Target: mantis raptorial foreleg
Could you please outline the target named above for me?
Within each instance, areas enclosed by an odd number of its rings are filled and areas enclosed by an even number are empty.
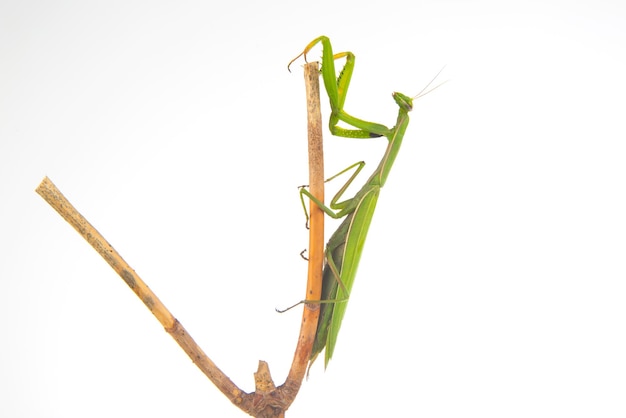
[[[352,138],[366,138],[379,137],[387,134],[389,130],[386,126],[362,120],[354,117],[345,112],[343,108],[347,94],[353,71],[355,62],[355,56],[350,52],[344,52],[333,54],[332,47],[328,38],[324,36],[320,36],[307,45],[302,53],[297,56],[289,63],[288,67],[302,55],[305,59],[308,52],[318,43],[322,43],[323,48],[322,65],[321,70],[325,88],[329,97],[331,106],[331,114],[329,122],[329,129],[333,135]],[[340,59],[346,57],[346,62],[339,76],[337,78],[334,62],[336,59]],[[348,129],[337,126],[340,120],[358,129]]]

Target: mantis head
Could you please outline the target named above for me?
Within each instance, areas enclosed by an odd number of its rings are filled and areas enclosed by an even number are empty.
[[[407,96],[403,94],[398,92],[394,92],[392,95],[394,99],[400,108],[408,112],[412,110],[413,106],[413,98]]]
[[[443,67],[428,84],[416,95],[412,97],[407,96],[401,93],[395,92],[392,95],[394,99],[398,105],[401,109],[407,112],[411,111],[413,107],[413,100],[420,98],[433,91],[439,87],[447,81],[447,80],[428,90],[428,88],[437,77],[443,70]]]

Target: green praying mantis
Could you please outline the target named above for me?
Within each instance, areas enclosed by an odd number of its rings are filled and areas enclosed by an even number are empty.
[[[385,184],[398,153],[409,122],[408,114],[412,109],[414,99],[421,96],[430,83],[419,94],[413,98],[397,92],[392,95],[399,108],[396,124],[393,128],[359,119],[346,113],[343,108],[354,67],[355,56],[350,52],[333,53],[329,37],[320,36],[307,45],[303,52],[291,61],[288,67],[298,58],[306,55],[316,44],[321,43],[323,48],[321,70],[324,85],[330,101],[331,111],[329,126],[332,135],[351,138],[364,138],[387,137],[388,145],[378,166],[361,189],[351,198],[339,201],[344,193],[366,164],[362,161],[354,164],[327,180],[328,181],[355,168],[351,176],[332,199],[328,207],[304,188],[299,189],[308,224],[308,215],[304,201],[304,196],[308,197],[328,215],[335,219],[345,218],[330,238],[326,246],[321,301],[303,301],[307,303],[320,303],[320,314],[314,343],[309,363],[311,366],[319,354],[325,349],[325,368],[332,357],[352,286],[355,279],[364,244],[376,206],[380,191]],[[341,72],[337,78],[334,61],[343,57],[347,60]],[[341,121],[353,128],[345,128],[337,125]]]

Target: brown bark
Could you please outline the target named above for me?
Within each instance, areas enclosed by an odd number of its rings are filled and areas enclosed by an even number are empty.
[[[98,231],[79,213],[46,176],[36,190],[69,224],[73,226],[121,277],[164,327],[196,365],[218,388],[229,399],[242,410],[255,417],[284,417],[285,412],[292,403],[298,392],[305,374],[315,336],[319,311],[319,304],[304,304],[302,322],[291,369],[284,384],[276,388],[272,380],[267,363],[261,361],[255,376],[256,392],[247,393],[238,388],[209,358],[183,327],[145,283]],[[319,95],[319,68],[318,63],[305,64],[305,79],[307,94],[310,188],[311,193],[323,202],[324,198],[323,157]],[[305,300],[319,300],[321,293],[322,271],[324,252],[324,220],[323,211],[311,201],[310,210],[309,267]]]

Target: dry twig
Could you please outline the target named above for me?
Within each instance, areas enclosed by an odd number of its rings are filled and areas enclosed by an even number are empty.
[[[36,190],[68,223],[74,227],[120,276],[135,293],[202,372],[209,378],[228,399],[244,411],[255,417],[282,417],[297,395],[305,374],[315,336],[320,305],[304,305],[304,309],[300,333],[291,369],[284,384],[276,388],[272,380],[267,363],[260,361],[258,370],[255,374],[256,392],[247,393],[238,388],[208,357],[179,322],[145,283],[104,238],[72,205],[46,176]],[[307,93],[310,187],[310,192],[323,202],[324,195],[323,168],[323,157],[319,95],[319,70],[318,63],[305,64],[305,81]],[[319,300],[321,294],[322,268],[324,253],[323,226],[323,211],[311,202],[310,211],[309,269],[305,300]]]

